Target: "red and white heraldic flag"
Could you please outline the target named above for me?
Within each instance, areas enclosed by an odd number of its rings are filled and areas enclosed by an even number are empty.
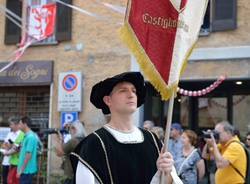
[[[151,83],[160,93],[163,100],[167,100],[173,92],[176,92],[181,72],[182,72],[186,62],[193,49],[194,45],[198,38],[199,31],[202,24],[208,1],[209,0],[128,0],[125,22],[120,31],[120,36],[134,54],[141,69]]]
[[[55,28],[56,8],[56,4],[54,3],[50,3],[52,4],[47,4],[42,6],[36,7],[30,7],[29,16],[29,23],[28,32],[29,36],[31,36],[39,40],[44,39],[52,35],[53,35]]]

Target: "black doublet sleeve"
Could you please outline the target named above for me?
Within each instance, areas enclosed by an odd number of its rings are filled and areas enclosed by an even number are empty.
[[[92,133],[78,144],[78,145],[74,151],[70,156],[74,174],[76,174],[77,166],[79,161],[83,164],[93,173],[95,177],[99,182],[100,184],[105,183],[110,183],[109,178],[108,171],[107,169],[104,151],[102,147],[101,142],[99,141],[97,136]]]

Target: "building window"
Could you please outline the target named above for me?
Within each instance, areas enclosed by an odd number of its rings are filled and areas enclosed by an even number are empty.
[[[40,44],[53,44],[58,42],[63,41],[71,40],[72,14],[72,9],[63,5],[59,3],[55,3],[57,4],[56,27],[56,29],[55,34],[50,37],[47,39],[42,41]],[[5,36],[5,44],[15,44],[20,43],[21,37],[21,29],[16,25],[8,19],[6,17]],[[22,13],[22,2],[19,0],[8,0],[7,2],[6,0],[6,5],[7,9],[8,9],[16,14],[21,17]],[[27,5],[31,6],[44,5],[44,4],[53,2],[53,0],[29,0]],[[64,2],[68,4],[72,4],[72,0],[61,0]]]
[[[218,122],[222,121],[227,119],[227,98],[225,97],[208,97],[210,98],[203,97],[199,97],[197,107],[198,105],[198,127],[204,129],[204,128],[207,129],[208,128],[213,129]]]
[[[0,87],[0,105],[1,103],[0,112],[0,127],[8,127],[8,118],[14,116],[12,117],[28,116],[32,119],[33,123],[31,128],[36,132],[38,132],[42,129],[48,128],[49,114],[49,104],[50,96],[49,92],[50,88],[47,86],[39,86],[35,87],[19,87],[21,88],[13,87]]]
[[[200,35],[203,36],[209,35],[210,32],[219,31],[232,30],[237,28],[237,1],[235,0],[210,0],[208,4],[207,10],[205,15],[203,24],[201,28]]]

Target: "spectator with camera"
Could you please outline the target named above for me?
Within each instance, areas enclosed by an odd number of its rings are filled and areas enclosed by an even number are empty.
[[[56,133],[56,138],[57,142],[55,147],[56,155],[63,158],[62,169],[64,170],[64,174],[66,178],[64,182],[64,184],[73,184],[73,170],[71,165],[70,158],[69,159],[70,154],[75,148],[82,139],[86,136],[86,132],[82,122],[81,122],[78,120],[72,123],[67,123],[67,126],[66,124],[65,129],[68,129],[71,136],[71,138],[67,141],[65,142],[63,135],[62,135],[59,130],[57,134]]]
[[[239,139],[234,133],[234,127],[226,121],[222,121],[215,126],[215,131],[218,135],[218,146],[214,137],[214,132],[210,134],[211,138],[206,139],[206,143],[208,147],[212,152],[216,163],[217,169],[215,176],[215,184],[233,184],[244,183],[244,179],[246,176],[246,172],[247,160],[246,155],[244,149],[240,143]]]
[[[207,180],[209,184],[215,184],[215,175],[216,169],[217,171],[216,165],[213,154],[213,149],[210,149],[212,148],[207,145],[209,144],[205,144],[202,150],[202,157],[205,161],[206,169]],[[210,141],[211,141],[211,130],[207,130],[206,132],[203,132],[202,138],[203,138],[205,142]],[[219,138],[218,135],[218,134],[215,133],[215,138],[217,142]]]

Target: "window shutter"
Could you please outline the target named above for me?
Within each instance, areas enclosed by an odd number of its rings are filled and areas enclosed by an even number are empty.
[[[219,31],[236,29],[237,25],[237,1],[235,0],[213,0],[212,13],[212,31]]]
[[[56,34],[56,40],[59,41],[64,41],[71,40],[71,36],[72,22],[72,9],[62,4],[58,3],[57,4],[57,17]],[[68,4],[72,4],[72,0],[60,0]]]
[[[19,43],[19,42],[21,38],[21,30],[16,24],[11,21],[6,17],[5,22],[5,38],[4,43],[7,44],[15,44]],[[21,17],[22,11],[22,2],[19,0],[7,0],[6,3],[6,5],[7,9],[8,9],[16,14]]]

